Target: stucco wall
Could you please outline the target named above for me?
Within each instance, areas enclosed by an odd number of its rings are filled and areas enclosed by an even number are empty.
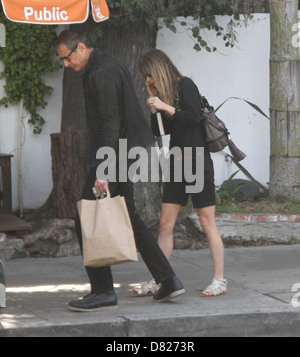
[[[54,88],[53,94],[48,99],[48,107],[40,112],[45,119],[46,123],[40,135],[34,135],[31,127],[27,124],[29,118],[24,111],[22,129],[22,174],[23,200],[24,208],[36,208],[42,205],[48,197],[52,189],[51,155],[50,154],[50,134],[54,132],[59,132],[60,128],[62,99],[62,70],[53,74],[45,76],[45,82],[49,85]],[[8,108],[0,107],[0,153],[15,155],[12,159],[12,185],[13,191],[12,195],[13,203],[13,210],[19,209],[18,164],[18,139],[20,107],[16,105]],[[0,91],[0,96],[4,96],[3,83],[1,80]]]

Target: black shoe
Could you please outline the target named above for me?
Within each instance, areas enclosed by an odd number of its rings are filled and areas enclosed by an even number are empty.
[[[156,302],[165,302],[170,300],[176,298],[185,293],[185,290],[181,282],[177,277],[172,277],[174,278],[169,279],[164,282],[161,283],[161,286],[157,293],[155,293],[153,298],[155,303]]]
[[[93,311],[102,311],[115,310],[118,308],[117,301],[117,297],[114,291],[108,291],[102,293],[94,294],[96,293],[91,293],[77,300],[71,301],[69,304],[69,308],[74,311],[88,312]]]

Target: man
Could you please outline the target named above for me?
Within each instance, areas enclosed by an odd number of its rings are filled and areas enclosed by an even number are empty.
[[[105,192],[109,189],[112,197],[119,195],[124,196],[127,206],[134,232],[137,247],[144,261],[160,288],[153,298],[155,302],[164,302],[182,295],[185,291],[182,284],[175,274],[168,261],[160,249],[154,237],[146,227],[136,212],[133,193],[133,185],[130,180],[119,182],[109,182],[103,177],[96,177],[97,166],[104,160],[96,159],[96,154],[99,148],[106,147],[113,148],[118,155],[119,139],[128,139],[128,150],[133,147],[147,147],[155,141],[147,124],[135,93],[131,77],[128,71],[116,58],[103,52],[96,48],[90,47],[86,37],[68,30],[62,32],[57,41],[57,51],[65,66],[70,68],[77,72],[83,71],[83,86],[84,90],[89,138],[88,142],[90,155],[90,168],[82,194],[83,199],[95,199],[91,187],[95,187],[99,194]],[[110,267],[103,267],[95,268],[85,267],[91,284],[91,293],[83,298],[69,303],[71,310],[80,311],[112,310],[117,308],[117,298],[113,286],[113,279]],[[79,216],[76,217],[76,232],[82,249],[82,240]]]

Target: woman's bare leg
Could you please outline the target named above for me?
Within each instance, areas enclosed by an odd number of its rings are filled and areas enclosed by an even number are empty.
[[[215,206],[211,206],[209,207],[201,208],[197,210],[201,226],[208,239],[210,249],[214,266],[214,277],[217,279],[224,279],[224,245],[217,226],[215,220]]]
[[[173,237],[173,233],[176,222],[176,220],[182,206],[178,204],[172,204],[162,203],[162,212],[160,222],[160,230],[158,240],[159,245],[166,257],[170,260],[173,250],[174,244]]]

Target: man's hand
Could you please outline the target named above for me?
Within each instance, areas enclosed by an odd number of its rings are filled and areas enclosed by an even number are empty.
[[[106,181],[101,180],[97,179],[94,186],[98,193],[101,194],[108,191],[109,189],[109,181],[106,180]]]

